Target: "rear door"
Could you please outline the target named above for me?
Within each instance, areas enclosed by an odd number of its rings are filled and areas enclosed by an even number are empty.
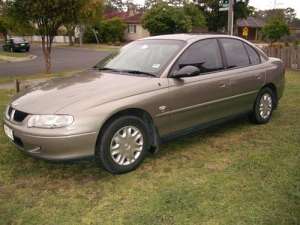
[[[168,104],[168,109],[167,113],[171,116],[170,130],[175,131],[195,126],[199,124],[204,123],[224,117],[228,115],[228,101],[224,100],[230,96],[229,78],[222,73],[224,66],[218,42],[216,39],[205,39],[192,44],[179,58],[171,70],[171,74],[186,65],[190,65],[197,66],[201,72],[196,76],[177,79],[173,78],[169,78],[169,93],[172,99]]]
[[[245,112],[251,110],[253,106],[255,99],[260,88],[264,85],[265,79],[265,69],[260,65],[261,61],[259,56],[255,49],[246,43],[242,41],[237,39],[227,38],[223,38],[219,40],[224,54],[226,66],[227,68],[226,73],[230,73],[230,82],[232,99],[231,100],[231,108],[233,112],[238,113]]]

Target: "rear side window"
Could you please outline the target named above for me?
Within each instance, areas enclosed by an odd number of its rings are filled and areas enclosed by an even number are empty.
[[[245,46],[249,55],[251,64],[254,65],[259,64],[261,61],[259,56],[255,49],[247,44],[244,43]]]
[[[246,49],[241,41],[233,39],[222,39],[220,40],[224,49],[226,59],[228,68],[242,67],[250,65],[248,54],[247,55]]]
[[[204,73],[216,71],[222,69],[223,69],[223,64],[221,55],[218,43],[216,39],[208,39],[206,40],[202,40],[191,45],[182,55],[177,62],[173,71],[179,70],[181,68],[188,65],[192,65],[197,67],[200,69],[200,73]]]

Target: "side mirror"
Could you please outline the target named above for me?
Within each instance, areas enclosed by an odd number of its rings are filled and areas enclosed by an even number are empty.
[[[198,75],[200,73],[200,69],[194,66],[188,65],[189,66],[185,66],[180,69],[172,74],[172,78],[176,78],[189,77]]]

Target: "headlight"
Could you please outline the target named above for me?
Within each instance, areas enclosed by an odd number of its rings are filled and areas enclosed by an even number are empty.
[[[74,116],[66,115],[31,115],[28,121],[28,127],[45,128],[60,128],[68,126],[72,124],[74,120],[73,117]]]

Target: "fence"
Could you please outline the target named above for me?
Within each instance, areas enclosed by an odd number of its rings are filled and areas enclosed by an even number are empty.
[[[69,37],[67,36],[55,36],[54,40],[53,41],[54,43],[58,43],[65,44],[69,43]],[[30,42],[41,42],[42,40],[40,36],[35,35],[33,36],[27,36],[24,38]]]
[[[264,46],[266,47],[262,47],[262,49],[269,57],[273,57],[280,58],[284,63],[286,68],[300,70],[300,47],[276,47]]]

